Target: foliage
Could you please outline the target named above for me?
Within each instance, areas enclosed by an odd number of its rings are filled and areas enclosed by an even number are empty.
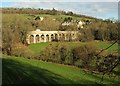
[[[74,65],[78,66],[79,67],[83,67],[85,68],[88,67],[86,68],[90,67],[90,63],[93,62],[91,61],[95,59],[94,56],[96,53],[97,49],[95,45],[91,43],[90,43],[83,45],[74,49],[73,50],[73,57]]]
[[[39,57],[41,57],[39,58],[45,61],[50,61],[60,63],[64,63],[66,55],[68,54],[66,53],[67,49],[66,46],[57,44],[51,45],[53,44],[49,44],[49,46],[47,47],[41,52]]]
[[[99,56],[98,60],[99,59],[99,61],[97,61],[96,65],[97,64],[96,67],[99,72],[103,74],[109,73],[108,74],[111,73],[117,65],[117,64],[119,64],[120,61],[120,57],[116,55],[110,54],[106,56]],[[118,63],[116,64],[116,63]]]
[[[31,21],[31,23],[34,28],[34,29],[39,28],[43,31],[55,31],[59,29],[60,22],[56,20],[52,19],[54,18],[49,17],[45,17],[43,20],[43,21],[38,20],[36,21]],[[39,17],[38,15],[36,18]]]
[[[77,25],[76,24],[72,24],[74,25],[64,26],[60,25],[59,28],[60,31],[77,31]]]
[[[3,52],[9,55],[11,55],[12,51],[12,48],[15,43],[18,43],[27,44],[26,39],[26,37],[28,30],[32,30],[32,27],[30,26],[30,22],[28,22],[28,20],[23,18],[18,15],[15,15],[12,14],[8,15],[3,15],[3,19],[2,17],[3,21],[2,19],[3,23],[2,28],[3,28],[2,33],[2,38],[3,42],[2,40],[3,46]]]
[[[18,43],[16,44],[14,44],[12,52],[13,57],[14,56],[28,58],[33,58],[33,52],[26,46],[22,44]]]
[[[79,41],[86,42],[86,41],[90,41],[94,40],[94,35],[93,37],[92,33],[90,29],[87,29],[83,28],[82,30],[81,28],[79,32],[81,33],[78,37]]]
[[[73,65],[73,56],[72,49],[67,49],[67,53],[66,51],[67,54],[65,58],[64,64],[71,65]]]
[[[86,26],[85,27],[89,29],[91,31],[92,35],[93,37],[94,35],[94,40],[99,40],[104,41],[108,40],[106,41],[113,41],[118,39],[118,27],[116,23],[102,21],[98,21],[96,22],[91,22],[91,24],[89,24]]]

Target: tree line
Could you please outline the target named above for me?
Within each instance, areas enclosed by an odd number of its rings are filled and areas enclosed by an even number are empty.
[[[85,41],[89,40],[93,40],[108,41],[113,41],[118,39],[118,30],[119,32],[118,27],[118,23],[115,23],[107,21],[96,21],[98,22],[93,22],[87,25],[82,29],[78,30],[83,34],[80,36],[79,35],[80,40]]]

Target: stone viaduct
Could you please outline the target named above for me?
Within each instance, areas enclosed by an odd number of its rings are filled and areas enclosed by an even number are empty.
[[[28,44],[33,43],[47,42],[58,41],[76,41],[77,39],[78,34],[77,36],[78,32],[79,31],[40,31],[38,28],[36,31],[32,31],[28,32],[27,37],[27,39],[26,39],[28,43]]]

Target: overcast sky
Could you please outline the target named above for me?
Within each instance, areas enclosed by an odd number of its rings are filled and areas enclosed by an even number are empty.
[[[118,19],[118,4],[117,0],[100,0],[102,1],[98,0],[85,0],[87,1],[83,0],[85,1],[81,0],[82,1],[78,0],[61,0],[57,1],[53,0],[2,0],[2,4],[1,7],[13,7],[22,8],[20,7],[29,8],[37,8],[50,9],[54,8],[58,10],[71,11],[75,12],[74,13],[86,15],[95,17],[104,19],[113,18]]]

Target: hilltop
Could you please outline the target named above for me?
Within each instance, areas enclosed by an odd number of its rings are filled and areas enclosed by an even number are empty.
[[[39,9],[29,8],[0,8],[2,9],[2,13],[7,13],[20,14],[43,14],[56,15],[66,15],[78,17],[84,17],[88,19],[98,19],[94,17],[93,17],[80,14],[76,14],[71,11],[65,12],[67,11],[60,11],[53,8],[52,10],[48,9],[43,9],[37,8]]]

